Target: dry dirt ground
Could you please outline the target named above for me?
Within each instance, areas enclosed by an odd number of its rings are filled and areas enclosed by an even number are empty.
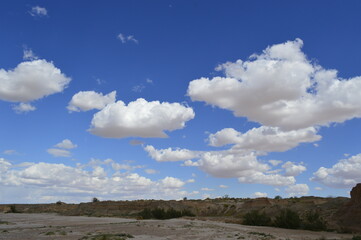
[[[327,239],[351,239],[353,235],[347,234],[339,234],[328,232],[315,232],[299,230],[293,230],[264,227],[249,226],[211,221],[205,221],[186,219],[156,220],[141,220],[117,218],[74,216],[62,216],[54,214],[15,214],[11,213],[5,214],[0,213],[0,239],[13,240],[24,240],[61,239],[65,240],[92,239],[102,234],[129,234],[135,237],[128,239],[141,240],[187,240],[191,239],[204,240],[229,239],[240,239],[265,240],[272,239],[276,240]]]

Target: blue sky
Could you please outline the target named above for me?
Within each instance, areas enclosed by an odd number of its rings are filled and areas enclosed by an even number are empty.
[[[105,200],[207,198],[228,195],[232,197],[317,196],[347,196],[351,187],[361,181],[360,131],[361,127],[361,74],[359,65],[361,61],[360,2],[356,1],[207,1],[7,1],[1,1],[0,22],[2,34],[0,41],[0,109],[1,113],[0,168],[0,203],[49,202],[61,201],[72,202],[89,201],[93,196]]]

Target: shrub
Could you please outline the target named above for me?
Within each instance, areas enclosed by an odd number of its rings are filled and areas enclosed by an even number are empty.
[[[319,213],[315,211],[310,211],[312,212],[308,212],[305,217],[303,229],[315,231],[322,231],[327,230],[327,225],[323,218],[321,217]]]
[[[278,195],[273,198],[275,199],[281,199],[283,198],[279,195]]]
[[[253,210],[253,211],[246,213],[243,217],[243,224],[247,225],[258,226],[267,226],[271,225],[271,219],[264,213],[265,212],[261,213],[257,210]]]
[[[99,202],[99,199],[95,197],[93,197],[92,200],[93,203],[98,202]]]
[[[297,212],[293,211],[289,209],[282,209],[280,213],[276,217],[274,221],[274,226],[282,228],[295,229],[299,228],[301,223],[301,220]]]
[[[352,240],[361,240],[361,235],[356,235],[358,236],[353,236]]]
[[[165,219],[178,218],[184,216],[194,216],[194,214],[190,211],[188,210],[178,211],[172,208],[165,210],[161,208],[156,208],[151,210],[147,208],[146,208],[138,214],[143,219]]]
[[[17,210],[15,205],[11,205],[10,207],[10,211],[8,212],[13,213],[19,213],[19,211]]]

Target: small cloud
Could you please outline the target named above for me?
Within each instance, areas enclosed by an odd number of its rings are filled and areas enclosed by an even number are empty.
[[[24,46],[23,55],[23,59],[26,60],[32,60],[30,61],[38,59],[38,56],[31,50],[33,49],[29,49],[25,47]]]
[[[122,43],[126,43],[130,41],[135,43],[137,44],[140,42],[136,39],[135,39],[133,35],[128,35],[128,36],[124,34],[120,33],[119,33],[117,37]]]
[[[267,197],[267,193],[257,192],[256,191],[253,195],[253,197],[258,198],[260,198]]]
[[[145,143],[143,141],[134,139],[132,140],[130,140],[129,143],[131,145],[142,145]]]
[[[346,153],[342,155],[346,156],[344,157],[349,157],[351,155],[347,153]]]
[[[71,152],[67,150],[63,149],[61,149],[51,148],[47,150],[47,152],[55,157],[71,157]]]
[[[276,166],[282,163],[282,161],[280,160],[269,160],[268,162],[272,164],[274,166]]]
[[[39,6],[34,6],[29,12],[30,15],[34,17],[38,16],[40,17],[49,15],[48,14],[47,9]]]
[[[195,179],[190,179],[186,181],[188,182],[186,183],[194,183],[195,181]]]
[[[219,185],[220,188],[228,188],[228,186],[226,185]]]
[[[36,110],[36,107],[35,107],[28,103],[20,103],[20,104],[13,106],[13,110],[18,114],[25,113]]]
[[[138,93],[142,92],[145,88],[146,87],[142,84],[138,84],[140,85],[133,86],[132,89],[133,92],[137,92]]]
[[[64,139],[63,141],[55,145],[55,147],[65,149],[72,149],[77,147],[77,145],[72,143],[72,141],[68,139]]]
[[[315,143],[314,144],[313,143],[314,147],[319,147],[319,144]]]
[[[145,169],[144,171],[148,174],[155,174],[159,173],[159,171],[152,169]]]
[[[202,191],[213,191],[215,190],[210,188],[204,187],[206,188],[201,188]]]
[[[3,154],[9,155],[13,155],[18,154],[16,150],[10,149],[8,150],[3,151]]]
[[[101,85],[106,83],[106,81],[99,78],[97,78],[95,79],[98,85]]]
[[[322,191],[324,189],[320,187],[315,187],[314,189],[318,191]]]
[[[148,78],[146,79],[146,83],[151,84],[153,84],[153,80],[152,80]]]

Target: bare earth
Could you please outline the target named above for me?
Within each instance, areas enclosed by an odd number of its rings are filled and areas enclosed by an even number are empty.
[[[186,219],[156,220],[141,220],[118,218],[74,216],[62,216],[54,214],[16,214],[10,213],[6,214],[0,213],[0,239],[13,240],[25,240],[56,239],[77,240],[85,236],[91,236],[108,233],[115,234],[124,233],[133,235],[135,240],[182,240],[194,239],[203,240],[230,239],[257,239],[262,240],[273,239],[277,240],[324,239],[351,239],[353,235],[347,234],[340,234],[329,232],[316,232],[300,230],[292,230],[267,227],[261,227],[249,226],[211,221],[205,221]]]

